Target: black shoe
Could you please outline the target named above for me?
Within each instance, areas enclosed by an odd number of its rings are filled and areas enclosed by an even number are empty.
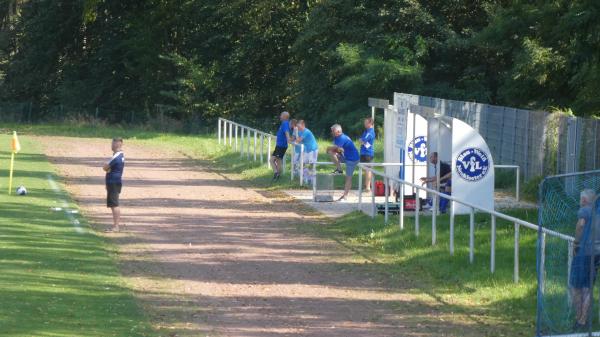
[[[275,174],[273,178],[273,182],[275,182],[279,181],[280,177],[280,174],[278,173],[276,174]]]
[[[343,174],[343,171],[338,169],[336,169],[331,173],[334,175],[338,175]]]

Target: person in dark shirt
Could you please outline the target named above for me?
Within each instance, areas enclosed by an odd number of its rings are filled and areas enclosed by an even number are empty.
[[[436,175],[431,177],[423,177],[419,180],[424,184],[428,183],[432,184],[432,188],[437,189],[441,192],[451,195],[451,185],[452,169],[450,164],[443,162],[439,161],[438,154],[437,152],[433,152],[430,156],[430,163],[434,164]],[[446,212],[446,211],[449,200],[444,198],[440,198],[440,203],[439,205],[441,214]],[[438,189],[437,184],[438,161],[439,165],[440,185]]]
[[[592,301],[592,296],[591,292],[596,275],[596,270],[593,266],[594,246],[595,242],[594,237],[593,220],[593,208],[596,195],[595,191],[590,189],[584,189],[580,195],[580,208],[577,213],[577,221],[575,227],[575,236],[573,256],[571,263],[569,282],[573,306],[575,310],[575,330],[579,331],[587,326],[589,309]]]
[[[103,169],[106,173],[105,178],[105,182],[107,193],[107,207],[111,208],[113,217],[113,226],[109,231],[119,232],[120,227],[120,216],[119,199],[122,187],[122,177],[125,164],[125,160],[122,148],[123,142],[122,138],[113,138],[111,147],[114,155],[111,158],[103,167]]]

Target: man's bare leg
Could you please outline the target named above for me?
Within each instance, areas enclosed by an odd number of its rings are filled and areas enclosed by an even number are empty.
[[[120,208],[118,207],[112,207],[111,210],[112,210],[113,220],[113,230],[115,231],[119,231],[120,227],[120,213],[121,215]]]
[[[338,153],[335,149],[331,149],[330,147],[327,152],[330,156],[333,163],[335,164],[338,171],[342,171],[340,159]]]
[[[365,171],[364,191],[368,193],[371,191],[371,175],[372,175],[371,171],[369,171],[365,170],[364,173]]]
[[[352,186],[352,176],[346,176],[345,178],[344,193],[340,198],[339,200],[343,200],[343,199],[347,198],[347,197]]]

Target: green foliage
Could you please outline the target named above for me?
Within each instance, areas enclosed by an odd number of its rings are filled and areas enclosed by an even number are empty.
[[[317,133],[325,133],[326,126],[337,120],[352,130],[359,129],[358,119],[367,113],[366,100],[369,96],[388,98],[395,91],[537,109],[570,108],[578,115],[593,115],[599,112],[600,92],[599,2],[579,0],[537,1],[530,2],[490,0],[385,0],[376,2],[363,0],[243,1],[86,0],[82,1],[50,0],[28,1],[1,0],[0,5],[0,99],[13,102],[32,102],[34,119],[53,118],[52,107],[59,104],[74,107],[86,114],[93,114],[100,107],[99,117],[110,122],[131,121],[141,123],[161,117],[180,121],[185,125],[202,123],[220,116],[231,117],[251,125],[270,126],[276,123],[275,115],[284,108],[309,121]]]

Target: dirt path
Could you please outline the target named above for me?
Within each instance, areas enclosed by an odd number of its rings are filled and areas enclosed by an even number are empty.
[[[312,336],[316,337],[411,336],[478,336],[474,322],[455,317],[450,320],[439,312],[437,303],[423,299],[417,290],[401,287],[390,289],[390,285],[374,267],[333,241],[301,233],[296,224],[315,220],[281,200],[268,199],[256,190],[240,187],[240,183],[217,174],[178,154],[139,145],[126,144],[126,181],[122,198],[124,221],[127,225],[127,233],[111,236],[119,247],[123,273],[148,312],[153,323],[164,336]],[[110,223],[109,213],[104,206],[103,174],[99,167],[108,156],[109,142],[91,139],[46,137],[40,139],[46,146],[47,155],[66,179],[70,190],[88,216],[101,228]]]

